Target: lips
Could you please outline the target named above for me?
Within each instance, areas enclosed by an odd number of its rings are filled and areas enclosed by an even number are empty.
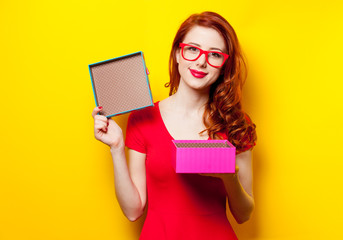
[[[208,74],[206,73],[201,71],[193,70],[195,69],[190,69],[191,74],[195,77],[198,78],[202,78],[206,76]]]

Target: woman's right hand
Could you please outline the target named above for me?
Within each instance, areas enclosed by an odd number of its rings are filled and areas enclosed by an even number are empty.
[[[113,149],[119,149],[124,148],[125,144],[124,145],[124,140],[122,130],[115,121],[102,115],[98,115],[98,114],[102,109],[102,107],[95,107],[92,112],[92,116],[94,119],[94,135],[96,139],[106,144]]]

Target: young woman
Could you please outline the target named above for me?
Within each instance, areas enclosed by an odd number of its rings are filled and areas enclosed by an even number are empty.
[[[241,91],[245,78],[245,65],[235,32],[228,22],[218,14],[211,12],[204,12],[189,17],[180,27],[175,37],[170,57],[170,82],[166,85],[170,87],[170,96],[151,107],[131,113],[128,122],[125,143],[121,128],[112,120],[98,114],[102,107],[97,107],[93,110],[95,138],[110,146],[114,166],[115,188],[118,201],[124,213],[133,222],[141,216],[148,202],[147,216],[140,239],[158,240],[171,239],[179,240],[188,239],[238,239],[226,217],[226,198],[232,214],[238,223],[243,223],[249,219],[254,207],[254,201],[252,187],[252,148],[255,144],[256,139],[255,126],[241,108]],[[171,143],[172,139],[227,139],[236,146],[236,174],[176,174],[172,166]],[[124,150],[125,144],[129,149],[129,164],[127,165]]]

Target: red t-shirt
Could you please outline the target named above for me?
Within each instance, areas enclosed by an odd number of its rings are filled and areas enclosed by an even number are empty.
[[[126,136],[126,146],[139,152],[146,154],[146,173],[148,204],[147,216],[140,237],[141,240],[210,240],[208,239],[220,240],[237,239],[237,238],[226,216],[226,191],[223,183],[221,179],[217,178],[202,176],[198,174],[176,174],[172,164],[171,144],[173,139],[165,126],[161,116],[157,102],[155,106],[132,112],[128,121]]]

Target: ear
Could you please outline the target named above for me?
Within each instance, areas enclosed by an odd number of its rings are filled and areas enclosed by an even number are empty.
[[[177,49],[175,54],[177,55],[175,56],[176,58],[177,63],[179,64],[180,57],[181,51],[180,53],[180,48]]]

